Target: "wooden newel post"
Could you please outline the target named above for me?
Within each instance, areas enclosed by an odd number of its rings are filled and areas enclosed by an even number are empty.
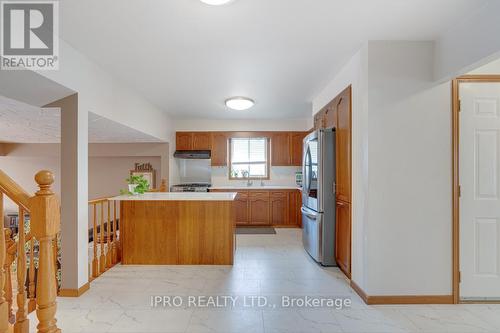
[[[36,288],[36,312],[39,323],[37,327],[39,333],[49,333],[60,332],[56,325],[56,303],[57,289],[56,282],[54,278],[56,270],[55,263],[53,259],[53,241],[60,229],[60,205],[58,199],[52,191],[51,186],[54,181],[54,175],[49,171],[42,170],[35,175],[35,179],[40,189],[30,200],[31,218],[31,227],[32,233],[39,242],[39,257],[38,274]]]

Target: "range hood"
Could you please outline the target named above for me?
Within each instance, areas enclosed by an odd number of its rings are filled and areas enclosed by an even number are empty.
[[[211,151],[209,150],[179,150],[175,151],[174,156],[175,158],[184,159],[211,159]]]

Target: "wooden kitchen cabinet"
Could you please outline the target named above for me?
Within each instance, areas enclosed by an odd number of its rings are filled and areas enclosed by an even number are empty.
[[[249,224],[254,225],[269,225],[270,221],[269,192],[249,192],[249,212],[250,220]]]
[[[349,279],[351,276],[351,206],[349,203],[341,201],[337,201],[336,210],[336,231],[335,254],[337,263],[339,267],[346,275]]]
[[[302,200],[301,192],[297,190],[293,190],[295,191],[290,191],[288,197],[288,224],[292,226],[296,226],[301,227],[302,223],[302,216],[301,212]]]
[[[307,134],[306,132],[292,132],[290,135],[291,157],[291,165],[294,166],[302,166],[303,150],[303,140]]]
[[[314,115],[314,129],[321,129],[326,127],[325,121],[326,115],[326,108],[324,108]]]
[[[193,144],[193,137],[191,132],[176,132],[176,150],[192,150]]]
[[[336,195],[337,199],[346,202],[351,203],[351,89],[349,87],[340,94],[337,98],[336,112],[337,114],[336,151],[336,179],[337,187]]]
[[[192,135],[192,149],[195,150],[211,150],[211,136],[210,132],[193,132]]]
[[[238,192],[237,196],[235,200],[236,220],[236,224],[239,225],[247,225],[249,222],[249,207],[248,192]]]
[[[291,161],[290,150],[291,152],[290,143],[290,136],[289,132],[274,132],[271,137],[271,166],[287,166],[291,165]]]
[[[289,218],[288,197],[288,193],[284,191],[271,191],[270,194],[270,213],[271,225],[285,225],[289,224]]]
[[[176,150],[211,150],[211,132],[176,132]]]
[[[278,227],[301,227],[301,192],[297,190],[288,189],[290,190],[237,190],[238,195],[235,200],[236,222],[237,226],[270,225]],[[235,192],[235,190],[223,189],[211,189],[210,192]]]
[[[333,128],[337,126],[337,109],[336,105],[337,99],[336,99],[329,104],[328,104],[325,110],[324,119],[325,128]]]
[[[228,140],[229,136],[224,132],[211,132],[211,166],[227,166],[228,162]]]

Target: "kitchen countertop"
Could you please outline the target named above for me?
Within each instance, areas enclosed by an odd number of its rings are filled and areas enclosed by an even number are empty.
[[[144,194],[134,195],[123,195],[110,198],[110,200],[119,201],[233,201],[238,193],[234,192],[213,193],[209,192],[149,192]]]
[[[271,185],[257,186],[235,185],[233,186],[213,186],[208,189],[213,190],[265,190],[301,190],[301,187],[297,186]]]

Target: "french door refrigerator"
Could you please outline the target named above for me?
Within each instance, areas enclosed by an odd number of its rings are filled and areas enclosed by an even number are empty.
[[[335,202],[335,129],[320,129],[311,133],[304,139],[303,154],[303,181],[301,214],[302,212],[303,244],[305,249],[313,259],[322,265],[327,266],[336,266],[335,255],[335,222],[336,224]]]

